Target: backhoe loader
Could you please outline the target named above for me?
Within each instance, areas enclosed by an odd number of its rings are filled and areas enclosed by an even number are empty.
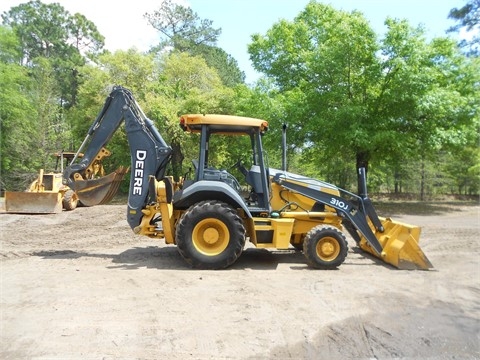
[[[432,265],[418,245],[421,228],[378,217],[366,191],[366,178],[364,169],[358,170],[359,194],[353,194],[328,183],[288,172],[285,167],[280,170],[268,167],[265,153],[262,146],[262,136],[268,131],[268,122],[260,119],[225,115],[186,114],[180,117],[180,126],[186,133],[199,134],[199,157],[192,161],[194,171],[191,177],[176,181],[170,176],[166,176],[166,169],[172,155],[172,149],[164,140],[152,121],[143,112],[129,90],[117,85],[111,92],[85,138],[85,155],[82,160],[67,167],[63,176],[66,185],[77,191],[76,177],[83,174],[89,165],[91,156],[107,144],[112,135],[124,121],[131,157],[131,174],[126,216],[128,224],[136,234],[164,240],[166,244],[176,245],[180,254],[191,267],[205,269],[222,269],[231,266],[241,255],[247,240],[258,248],[287,249],[292,246],[303,251],[309,266],[320,269],[335,269],[344,262],[348,251],[346,232],[350,234],[360,248],[386,263],[401,269],[430,269]],[[248,187],[242,186],[235,176],[225,169],[217,169],[213,163],[214,139],[225,136],[247,137],[249,145],[245,152],[245,159],[237,161],[235,165]],[[89,188],[87,180],[83,187]]]
[[[85,171],[85,175],[90,181],[89,190],[86,191],[80,187],[75,191],[63,183],[63,173],[66,162],[72,161],[77,157],[83,157],[82,153],[66,152],[62,151],[54,154],[57,160],[55,171],[45,173],[44,169],[40,169],[37,178],[32,182],[27,190],[23,192],[5,191],[5,211],[11,213],[46,214],[61,212],[63,209],[67,211],[74,210],[79,204],[83,206],[92,206],[106,203],[110,201],[117,191],[121,181],[128,169],[121,167],[108,176],[105,176],[105,172],[101,161],[112,153],[103,147],[95,157],[90,167]],[[79,201],[78,193],[83,191],[82,201]]]

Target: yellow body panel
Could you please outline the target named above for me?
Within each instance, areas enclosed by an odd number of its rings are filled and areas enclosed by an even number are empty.
[[[174,225],[177,219],[180,215],[180,212],[173,210],[173,205],[169,200],[167,194],[167,190],[165,182],[161,181],[162,182],[155,181],[157,197],[157,202],[152,205],[148,205],[142,210],[143,216],[140,224],[134,230],[135,234],[143,235],[154,238],[164,238],[167,244],[175,244],[175,227]],[[153,219],[158,216],[162,217],[161,228],[153,222]]]
[[[284,208],[286,204],[290,203],[293,204],[297,204],[297,208],[290,207],[288,211],[301,212],[310,211],[315,204],[315,200],[309,198],[300,194],[287,190],[277,183],[271,182],[271,196],[270,203],[273,210],[277,211]],[[339,194],[338,190],[331,188],[326,187],[321,189],[322,192],[333,194],[338,196]],[[325,210],[335,212],[333,208],[326,206]]]
[[[251,234],[251,241],[257,248],[268,248],[287,249],[289,246],[295,220],[296,219],[283,219],[261,218],[253,218],[255,225],[254,230]]]

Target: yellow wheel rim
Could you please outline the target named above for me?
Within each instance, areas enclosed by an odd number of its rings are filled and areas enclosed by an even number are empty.
[[[218,255],[224,251],[227,247],[230,239],[230,235],[227,226],[220,220],[213,218],[209,218],[201,221],[194,227],[192,234],[192,241],[195,248],[201,253],[208,256],[213,256]]]
[[[339,243],[335,238],[331,237],[324,237],[318,241],[316,247],[316,251],[317,255],[321,260],[326,261],[331,261],[335,259],[339,255],[340,251],[340,247]]]

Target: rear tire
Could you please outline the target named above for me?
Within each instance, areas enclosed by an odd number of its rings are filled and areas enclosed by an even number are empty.
[[[183,214],[178,223],[176,230],[176,243],[179,251],[182,256],[193,268],[206,269],[223,269],[233,264],[238,258],[243,250],[245,243],[245,229],[242,220],[234,209],[227,204],[219,201],[202,201],[192,206]]]
[[[303,247],[303,251],[309,266],[318,269],[330,270],[336,268],[343,263],[347,255],[348,249],[347,241],[343,233],[333,226],[319,225],[310,230],[305,237]]]
[[[72,190],[67,190],[64,195],[62,201],[62,205],[64,209],[68,211],[73,210],[77,207],[78,203],[78,197],[76,193]]]

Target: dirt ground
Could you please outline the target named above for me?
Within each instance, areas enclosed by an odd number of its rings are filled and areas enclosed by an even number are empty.
[[[480,359],[480,207],[477,203],[432,205],[420,211],[414,206],[407,215],[393,207],[386,208],[396,220],[422,226],[421,247],[436,268],[429,271],[399,271],[358,252],[352,243],[345,263],[335,272],[308,269],[301,251],[271,251],[247,248],[232,268],[220,271],[201,271],[188,268],[174,246],[167,246],[162,242],[134,235],[125,221],[126,209],[125,205],[104,205],[51,215],[24,215],[0,213],[1,239],[0,255],[1,289],[0,359],[329,359]]]

